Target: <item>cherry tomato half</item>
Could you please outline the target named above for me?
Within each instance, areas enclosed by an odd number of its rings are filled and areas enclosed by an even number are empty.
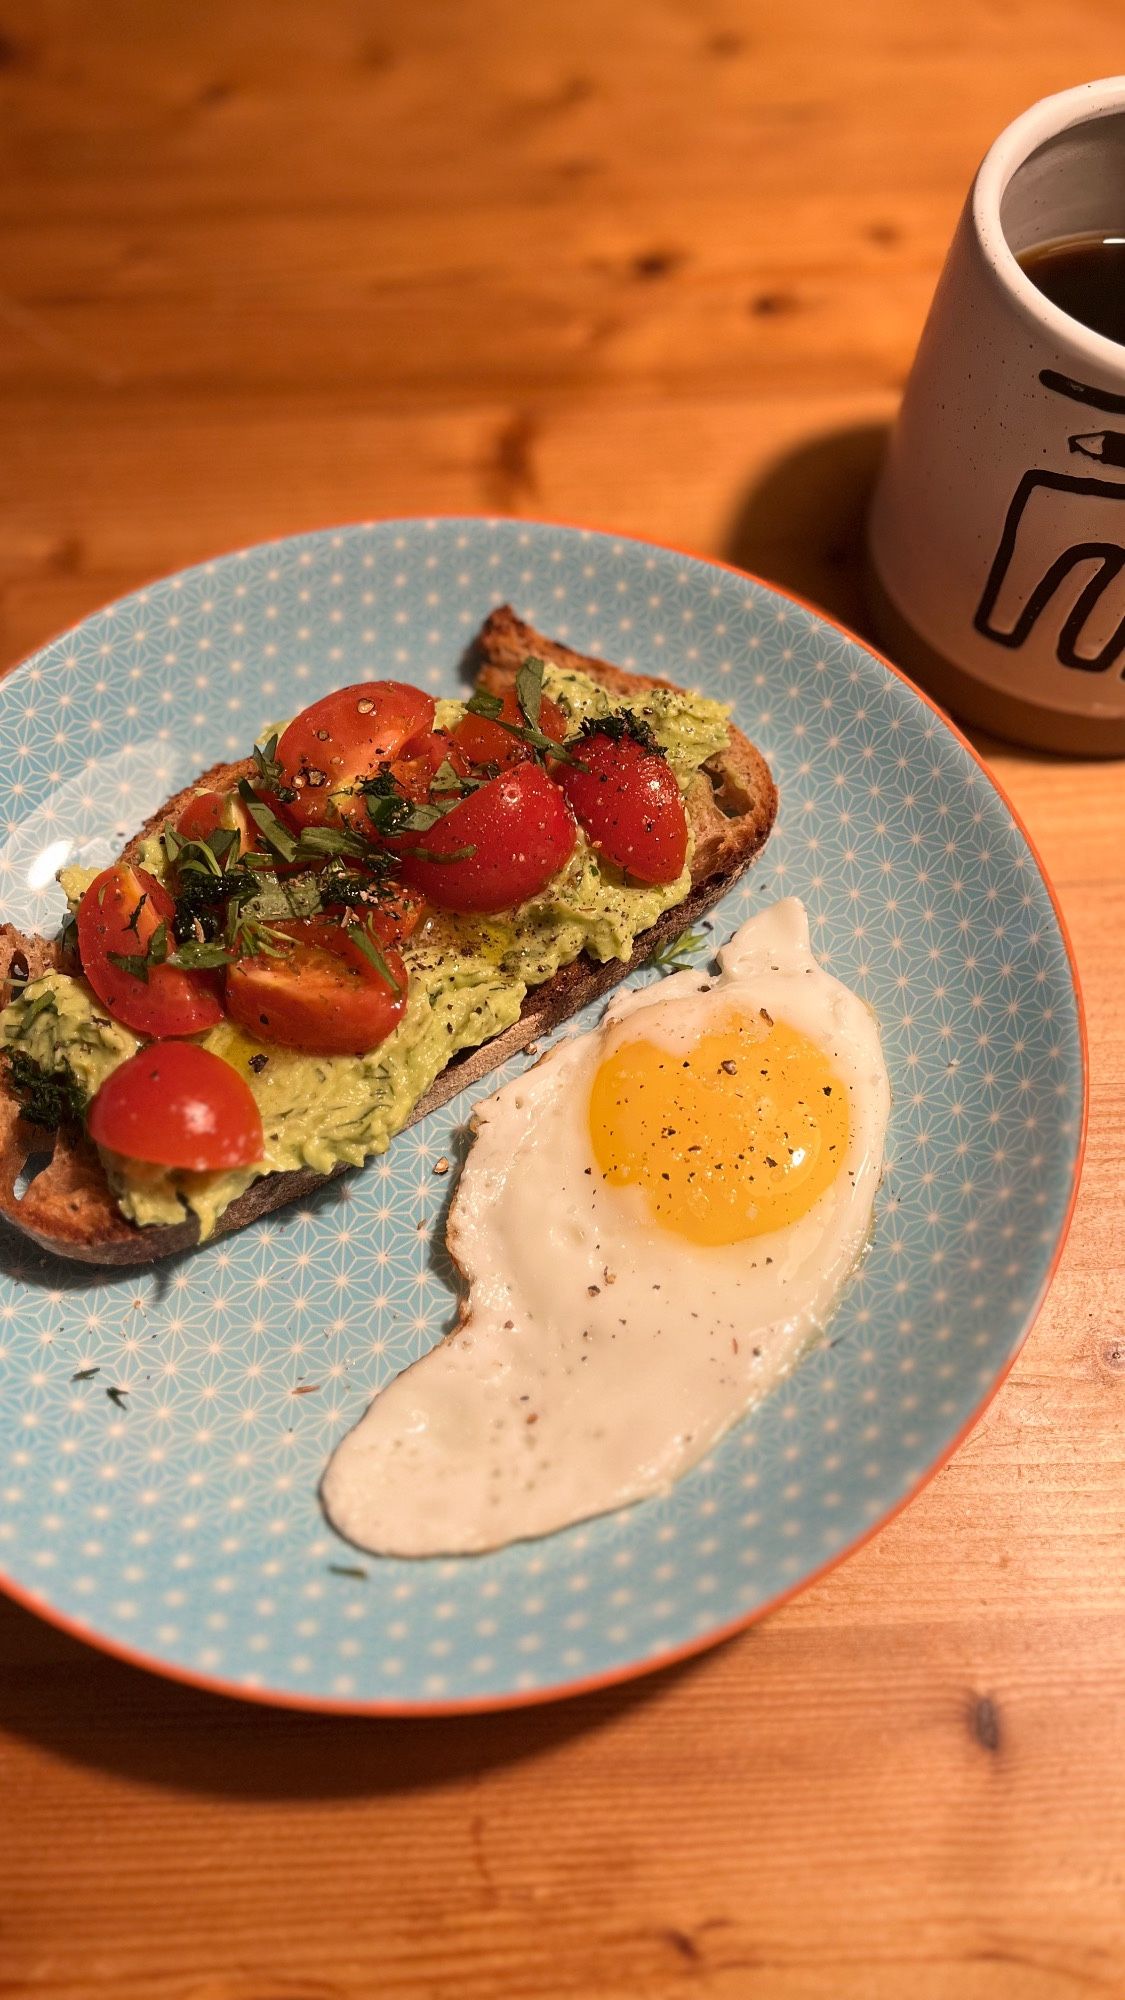
[[[392,985],[343,926],[321,916],[277,925],[293,940],[293,948],[280,957],[255,956],[238,960],[227,969],[225,987],[227,1008],[234,1021],[260,1039],[320,1054],[362,1054],[380,1045],[400,1019],[406,1006],[407,972],[399,953],[369,931],[373,944],[382,954]]]
[[[471,762],[450,733],[442,729],[435,729],[429,735],[410,745],[410,755],[392,762],[390,772],[404,796],[417,802],[427,798],[434,777],[442,764],[448,762],[458,776],[468,775]]]
[[[196,793],[190,798],[175,822],[175,830],[185,840],[203,842],[219,829],[235,829],[239,835],[239,854],[256,845],[256,831],[237,795],[232,792],[203,791]]]
[[[414,739],[425,737],[432,727],[435,705],[432,697],[411,686],[392,680],[351,685],[323,698],[299,714],[283,732],[275,754],[286,784],[297,792],[297,798],[285,806],[286,815],[298,826],[322,824],[342,818],[365,829],[367,821],[363,798],[354,794],[355,785],[411,749]]]
[[[393,844],[400,855],[403,878],[438,908],[462,912],[489,913],[508,908],[539,892],[569,858],[577,838],[574,819],[560,790],[537,763],[518,763],[469,795],[424,833],[400,835]]]
[[[97,1144],[130,1158],[191,1171],[219,1171],[260,1162],[265,1151],[261,1115],[246,1081],[228,1064],[198,1044],[170,1041],[148,1045],[111,1072],[92,1101],[88,1116],[89,1132]]]
[[[364,922],[381,945],[397,944],[411,935],[420,921],[425,907],[425,899],[419,892],[400,880],[394,879],[378,891],[379,899],[368,904],[350,905],[342,900],[325,902],[325,912],[338,921],[353,915]],[[370,879],[357,870],[353,879],[360,883]]]
[[[533,755],[529,746],[500,726],[502,721],[519,727],[525,722],[514,688],[505,694],[498,718],[494,720],[468,713],[458,722],[453,739],[473,765],[495,763],[501,770],[528,759]],[[566,723],[562,710],[549,696],[542,695],[537,725],[542,733],[560,744],[566,736]]]
[[[650,885],[675,881],[683,869],[687,844],[687,818],[677,781],[664,755],[627,735],[618,739],[595,733],[580,739],[574,750],[579,763],[567,765],[559,774],[559,785],[583,827],[598,850],[636,880]]]
[[[79,952],[84,975],[112,1017],[139,1034],[156,1038],[192,1035],[218,1023],[223,1011],[206,975],[186,971],[164,964],[147,964],[145,978],[112,961],[110,953],[142,959],[159,924],[165,923],[168,948],[174,948],[171,929],[175,906],[166,889],[150,873],[121,862],[102,871],[85,892],[76,912]]]

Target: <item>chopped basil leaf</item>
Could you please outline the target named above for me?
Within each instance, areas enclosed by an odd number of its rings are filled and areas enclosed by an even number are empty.
[[[401,995],[402,989],[378,943],[361,923],[346,926],[344,934],[357,946],[397,997]]]
[[[477,851],[476,844],[468,844],[442,853],[421,845],[412,847],[410,851],[412,857],[440,864],[447,864],[473,857]]]
[[[322,825],[303,828],[298,839],[295,855],[297,862],[348,855],[358,858],[368,854],[371,846],[350,828],[339,828]]]
[[[38,1016],[46,1011],[58,1011],[54,993],[48,989],[29,1003],[15,1032],[15,1039],[23,1039]]]
[[[147,953],[135,954],[123,954],[108,950],[106,954],[108,962],[122,970],[142,983],[147,984],[149,973],[149,959]]]
[[[495,720],[500,714],[503,704],[503,699],[484,687],[476,687],[467,704],[467,712],[487,720]]]
[[[291,803],[297,796],[296,790],[286,783],[284,771],[277,759],[278,734],[275,730],[263,746],[254,745],[252,756],[257,779],[283,803]]]
[[[190,971],[207,970],[231,963],[232,953],[216,941],[186,939],[168,956],[167,963],[177,968]]]
[[[516,695],[520,709],[529,728],[538,729],[543,689],[545,664],[541,658],[530,656],[523,663],[516,676]]]
[[[238,787],[239,795],[249,814],[267,842],[285,862],[292,863],[297,857],[297,840],[267,805],[256,796],[248,780],[241,779]]]

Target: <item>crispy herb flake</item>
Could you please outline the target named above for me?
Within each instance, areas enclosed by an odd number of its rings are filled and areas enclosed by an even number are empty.
[[[72,1071],[67,1067],[54,1071],[45,1071],[23,1050],[7,1048],[1,1052],[7,1064],[10,1085],[20,1104],[21,1113],[27,1122],[46,1130],[54,1130],[64,1123],[81,1119],[85,1102],[84,1095]]]
[[[602,736],[613,742],[631,740],[650,752],[664,757],[665,753],[648,722],[630,709],[620,709],[603,716],[589,716],[581,724],[578,732],[579,740]]]

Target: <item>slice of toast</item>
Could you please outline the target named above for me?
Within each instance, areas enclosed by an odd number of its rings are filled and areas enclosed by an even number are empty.
[[[723,896],[765,842],[776,814],[777,795],[768,766],[747,738],[732,728],[730,744],[693,779],[686,802],[694,837],[691,892],[638,937],[631,959],[597,963],[584,955],[527,993],[519,1019],[502,1034],[455,1057],[411,1111],[409,1125],[446,1102],[622,980],[629,971],[676,938]],[[0,1063],[0,1214],[41,1248],[65,1257],[97,1265],[143,1265],[194,1246],[199,1227],[194,1215],[173,1226],[136,1227],[119,1212],[91,1140],[71,1126],[52,1134],[27,1123],[7,1080],[7,1066]],[[631,673],[548,640],[502,606],[488,618],[475,645],[480,682],[502,693],[529,653],[600,681],[611,695],[675,684]],[[308,1195],[333,1176],[306,1169],[263,1176],[229,1206],[216,1223],[215,1237],[237,1231],[262,1215]],[[198,789],[228,789],[253,770],[250,758],[214,766],[164,805],[127,844],[123,857],[133,859],[144,837],[159,832]],[[34,977],[63,963],[59,945],[0,924],[0,979],[8,979],[13,962]],[[20,1196],[15,1191],[28,1166],[39,1165]]]

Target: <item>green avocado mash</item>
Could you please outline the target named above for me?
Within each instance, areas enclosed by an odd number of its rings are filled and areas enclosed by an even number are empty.
[[[516,1021],[528,987],[542,983],[585,950],[598,961],[630,956],[635,937],[690,891],[690,866],[675,883],[654,888],[631,885],[579,835],[574,854],[545,891],[516,910],[490,919],[438,914],[402,947],[409,974],[407,1009],[395,1030],[374,1052],[358,1057],[315,1056],[256,1041],[226,1022],[198,1039],[242,1074],[260,1107],[266,1149],[260,1165],[224,1173],[187,1173],[102,1154],[106,1172],[123,1213],[138,1224],[177,1223],[186,1204],[199,1218],[201,1238],[210,1234],[223,1211],[252,1181],[266,1173],[309,1167],[324,1174],[340,1164],[355,1165],[384,1150],[408,1119],[412,1108],[457,1051],[483,1043]],[[0,1014],[0,1045],[20,1046],[44,1071],[69,1071],[88,1102],[111,1071],[141,1045],[137,1037],[107,1017],[85,980],[55,971],[29,984]],[[654,690],[612,700],[586,676],[548,667],[544,686],[573,721],[627,707],[645,715],[685,790],[701,764],[727,745],[727,711],[704,697]],[[72,903],[80,899],[93,871],[64,869],[59,878]],[[157,839],[147,844],[141,865],[162,874],[163,852]],[[443,700],[438,706],[441,726],[455,726],[463,705]]]

